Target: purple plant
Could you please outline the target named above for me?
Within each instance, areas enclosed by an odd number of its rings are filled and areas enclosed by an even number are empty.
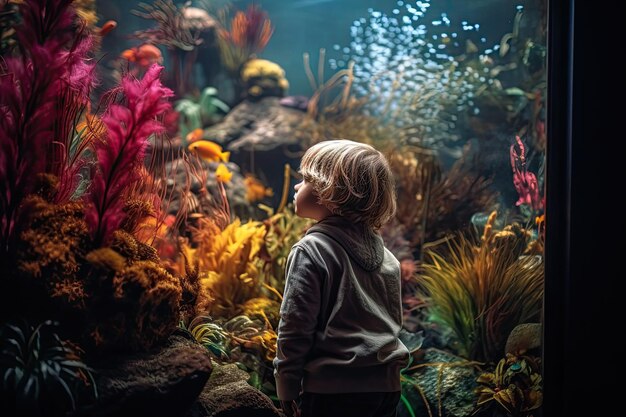
[[[124,207],[133,184],[140,176],[138,169],[143,165],[148,139],[151,135],[164,132],[165,127],[156,119],[171,108],[168,98],[173,96],[173,92],[162,85],[159,77],[164,67],[155,64],[147,70],[142,80],[137,80],[127,75],[122,81],[121,90],[126,98],[125,104],[111,104],[102,119],[107,129],[107,141],[95,141],[94,146],[97,162],[92,171],[92,183],[90,192],[87,197],[86,218],[96,245],[106,243],[112,234],[120,225],[125,217]]]
[[[80,167],[78,155],[80,148],[72,144],[74,122],[88,101],[88,93],[94,83],[94,64],[90,62],[91,38],[76,30],[74,10],[70,6],[73,0],[28,0],[19,6],[22,22],[16,31],[19,43],[17,54],[4,58],[0,65],[0,253],[6,253],[17,233],[19,207],[24,197],[38,191],[42,173],[54,174],[59,180],[59,189],[54,197],[57,202],[67,201],[76,187],[76,175]]]

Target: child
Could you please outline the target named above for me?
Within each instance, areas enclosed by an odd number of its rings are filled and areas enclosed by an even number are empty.
[[[408,365],[409,352],[398,337],[402,325],[401,286],[399,261],[385,247],[377,230],[394,215],[396,209],[394,183],[391,171],[383,155],[371,146],[346,140],[332,140],[316,144],[305,153],[301,162],[302,182],[296,184],[294,201],[296,215],[318,221],[291,250],[286,265],[286,283],[278,330],[277,353],[274,363],[277,393],[286,416],[317,417],[345,416],[372,417],[395,416],[400,396],[400,370]]]

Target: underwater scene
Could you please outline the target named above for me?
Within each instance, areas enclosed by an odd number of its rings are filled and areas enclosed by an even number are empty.
[[[5,416],[282,416],[273,370],[288,254],[315,221],[296,216],[293,202],[302,153],[320,141],[341,138],[369,144],[385,155],[395,178],[398,211],[379,231],[385,245],[401,263],[403,323],[400,338],[410,352],[410,364],[400,372],[402,391],[396,414],[402,417],[540,417],[543,397],[541,358],[545,213],[547,0],[291,0],[190,0],[0,0],[0,415]]]

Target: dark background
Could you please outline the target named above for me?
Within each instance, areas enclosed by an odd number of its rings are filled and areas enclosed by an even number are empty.
[[[623,14],[613,12],[588,1],[554,1],[550,3],[549,47],[548,144],[546,258],[546,278],[544,336],[544,417],[577,416],[614,416],[623,414],[624,346],[622,342],[624,323],[624,235],[626,231],[623,198],[625,176],[623,112],[619,97],[624,97],[624,79],[612,70],[611,62],[620,54],[610,40],[623,38]]]

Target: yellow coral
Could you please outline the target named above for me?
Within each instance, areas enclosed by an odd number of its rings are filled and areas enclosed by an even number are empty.
[[[241,77],[249,95],[255,98],[265,96],[283,96],[289,86],[284,70],[277,64],[270,61],[259,59],[253,59],[246,62],[241,72]]]
[[[201,286],[208,290],[214,299],[209,312],[216,317],[233,317],[241,309],[240,305],[251,298],[260,295],[262,286],[259,280],[259,267],[260,261],[257,255],[262,245],[265,232],[262,223],[253,221],[243,224],[237,219],[222,231],[203,241],[192,254],[198,263],[201,276]]]
[[[259,77],[260,78],[273,78],[277,80],[283,79],[285,76],[285,72],[281,66],[271,61],[262,59],[252,59],[247,61],[241,72],[242,81],[246,82],[253,78]]]
[[[242,306],[242,314],[252,318],[260,317],[268,321],[273,328],[277,327],[280,316],[279,317],[280,302],[264,297],[257,297],[247,300]]]

